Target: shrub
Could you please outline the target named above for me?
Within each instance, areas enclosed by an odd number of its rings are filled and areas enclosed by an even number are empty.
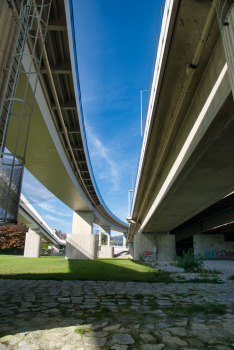
[[[200,255],[195,255],[193,249],[189,249],[187,253],[184,251],[183,250],[182,257],[178,256],[176,259],[175,266],[182,268],[187,272],[195,272],[203,267],[203,257]]]

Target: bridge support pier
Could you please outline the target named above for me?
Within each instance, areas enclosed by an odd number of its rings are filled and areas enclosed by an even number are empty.
[[[174,260],[175,256],[175,235],[165,234],[154,234],[150,233],[150,234],[144,233],[146,234],[138,234],[134,236],[134,260],[139,260],[141,256],[147,261],[167,261]]]
[[[34,231],[30,229],[29,230],[26,234],[24,252],[24,257],[39,258],[41,254],[41,250],[42,234],[39,232]]]
[[[123,249],[126,249],[126,240],[127,242],[125,234],[123,232]]]
[[[93,211],[74,211],[73,215],[72,234],[67,235],[66,246],[65,259],[97,259],[98,243],[99,235],[93,235]]]
[[[73,233],[78,234],[92,234],[93,232],[93,212],[91,211],[74,211],[73,214],[72,235]]]
[[[78,234],[72,233],[74,234],[69,234],[67,235],[66,246],[65,258],[68,259],[90,259],[92,260],[97,259],[98,245],[98,235]]]

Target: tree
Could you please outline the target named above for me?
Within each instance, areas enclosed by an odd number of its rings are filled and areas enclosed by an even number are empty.
[[[28,230],[27,226],[22,223],[23,222],[18,221],[16,226],[10,226],[0,227],[0,248],[2,249],[14,247],[14,253],[15,255],[17,251],[17,247],[21,247],[24,246],[26,233]]]
[[[103,232],[102,234],[102,245],[107,245],[107,234],[106,236]]]
[[[113,247],[116,243],[116,240],[114,239],[112,242]]]

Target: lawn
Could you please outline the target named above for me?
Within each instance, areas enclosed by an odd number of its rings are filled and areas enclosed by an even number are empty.
[[[33,279],[70,280],[82,280],[105,281],[119,281],[124,282],[128,281],[145,282],[164,282],[168,283],[173,281],[169,278],[169,273],[158,270],[141,265],[140,263],[124,259],[109,259],[87,260],[70,260],[59,257],[24,258],[23,256],[18,256],[0,255],[0,278],[15,279]]]

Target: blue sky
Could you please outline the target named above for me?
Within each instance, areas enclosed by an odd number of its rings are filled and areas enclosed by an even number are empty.
[[[152,76],[153,58],[155,59],[156,34],[159,34],[160,26],[160,9],[161,1],[151,0],[73,0],[76,40],[80,81],[85,124],[91,161],[98,187],[104,200],[112,212],[120,218],[125,221],[128,214],[128,190],[132,188],[132,172],[135,180],[141,140],[140,121],[140,91],[149,89],[150,80]],[[32,189],[36,181],[26,170],[23,185],[23,191],[29,198],[51,228],[57,228],[67,233],[71,232],[72,218],[72,211],[38,183],[36,187],[41,186],[41,197],[34,197]],[[147,102],[147,91],[143,96],[143,115],[146,116],[145,109]]]

